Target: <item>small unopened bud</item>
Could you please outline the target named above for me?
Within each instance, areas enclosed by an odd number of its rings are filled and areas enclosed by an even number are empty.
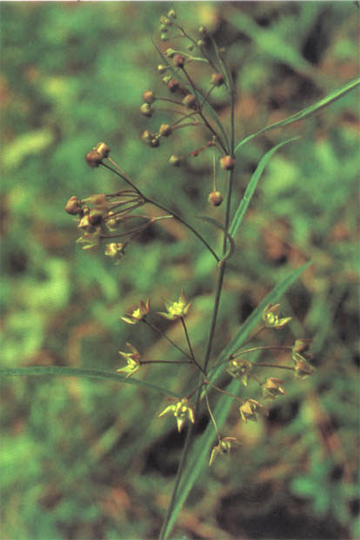
[[[224,84],[225,81],[222,73],[215,73],[217,74],[212,74],[211,79],[211,81],[210,81],[213,86],[218,87]]]
[[[168,41],[168,37],[167,33],[161,33],[160,36],[161,41],[166,42],[164,41]]]
[[[66,212],[71,215],[76,215],[81,214],[82,210],[81,204],[79,199],[75,196],[72,196],[68,201],[66,204],[65,209]]]
[[[222,169],[227,170],[233,170],[235,166],[236,162],[235,158],[232,157],[228,155],[220,159],[220,165]]]
[[[172,78],[168,81],[167,86],[170,92],[174,93],[175,91],[179,89],[180,85],[179,81],[177,79],[173,78]]]
[[[172,79],[171,75],[167,75],[162,78],[162,82],[166,85],[170,84],[169,83]]]
[[[184,65],[186,60],[184,56],[179,54],[178,54],[174,56],[173,59],[175,66],[182,68]]]
[[[170,48],[169,47],[166,51],[165,55],[169,58],[173,58],[173,57],[176,53],[174,49]]]
[[[160,30],[161,32],[166,34],[168,31],[168,27],[166,25],[162,24],[160,26]]]
[[[157,67],[158,72],[161,74],[165,73],[167,69],[167,66],[163,65],[164,64],[159,64]]]
[[[102,157],[97,150],[92,150],[86,154],[85,159],[88,165],[92,168],[98,167],[101,163],[102,161]]]
[[[140,108],[140,113],[144,116],[148,117],[152,117],[153,111],[150,104],[148,103],[143,103]]]
[[[101,211],[96,210],[92,210],[89,215],[88,218],[88,222],[92,225],[94,226],[100,224],[102,220],[103,215]]]
[[[160,126],[159,133],[160,135],[166,137],[170,136],[172,132],[171,126],[167,124],[163,124]]]
[[[199,33],[203,35],[206,35],[207,33],[207,28],[204,26],[200,26],[198,30]]]
[[[168,17],[162,16],[160,18],[160,23],[167,26],[172,26],[173,24],[173,23]]]
[[[177,18],[176,13],[172,8],[168,13],[168,17],[174,19],[176,19]]]
[[[197,100],[195,96],[195,95],[188,93],[184,98],[182,102],[187,107],[191,109],[196,109],[197,104]]]
[[[199,47],[203,47],[205,44],[204,40],[200,39],[198,40],[197,41],[197,46]]]
[[[148,90],[144,92],[142,96],[144,102],[148,104],[152,104],[155,100],[155,95],[152,90]]]
[[[99,142],[101,143],[98,143],[94,149],[94,150],[98,152],[102,159],[103,158],[107,158],[109,155],[111,150],[109,146],[105,143],[103,142]]]
[[[169,162],[172,166],[179,167],[181,164],[181,160],[179,156],[175,155],[171,155],[170,159],[169,157]]]
[[[220,206],[223,201],[223,195],[218,191],[214,191],[210,193],[208,197],[208,201],[214,206]]]
[[[156,147],[160,145],[160,142],[158,138],[152,133],[148,130],[145,130],[142,135],[142,139],[148,146],[152,147]]]

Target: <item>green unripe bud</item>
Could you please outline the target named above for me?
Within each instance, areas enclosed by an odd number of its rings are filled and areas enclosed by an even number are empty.
[[[169,163],[173,166],[178,167],[181,165],[181,161],[180,157],[176,155],[172,155],[169,159]]]
[[[160,64],[157,67],[158,73],[163,74],[168,69],[167,66]]]
[[[204,26],[200,26],[198,30],[199,33],[203,35],[206,35],[207,33],[207,28]]]
[[[102,158],[107,158],[109,155],[111,150],[109,146],[105,143],[101,142],[99,143],[98,143],[94,149],[96,151],[97,151]]]
[[[197,41],[197,46],[199,47],[203,47],[205,44],[204,40],[201,39]]]
[[[173,58],[173,57],[176,53],[174,49],[170,48],[169,47],[166,51],[165,55],[169,58]]]
[[[143,115],[147,117],[151,117],[153,113],[153,111],[151,107],[152,106],[147,103],[143,103],[140,108],[140,113]]]
[[[173,23],[168,17],[162,16],[160,18],[160,23],[163,25],[168,26],[172,26],[173,24]]]
[[[228,155],[220,159],[220,165],[222,169],[227,170],[233,170],[235,166],[236,162],[235,158],[232,157]]]
[[[172,8],[168,13],[168,17],[174,19],[176,19],[177,18],[176,13]]]
[[[160,27],[160,31],[164,33],[167,33],[168,31],[168,27],[165,25],[161,24]]]
[[[168,41],[168,35],[165,33],[161,33],[160,37],[161,41],[166,42],[164,41]]]
[[[208,197],[208,201],[214,206],[220,206],[223,201],[223,197],[220,191],[214,191],[210,193]]]

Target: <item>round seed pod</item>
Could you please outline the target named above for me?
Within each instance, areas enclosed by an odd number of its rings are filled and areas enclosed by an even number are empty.
[[[146,103],[143,103],[140,108],[140,113],[144,116],[148,117],[152,117],[153,111],[150,104]]]
[[[103,142],[99,142],[94,149],[96,151],[97,151],[101,158],[107,158],[109,155],[111,151],[110,147],[105,143]]]
[[[181,159],[180,157],[176,155],[172,155],[169,159],[169,163],[173,166],[178,167],[181,165]]]
[[[88,165],[92,168],[99,167],[102,161],[102,157],[97,150],[92,150],[86,154],[85,159]]]
[[[162,137],[163,136],[167,137],[171,135],[172,131],[171,126],[167,124],[163,124],[160,126],[159,133]]]
[[[197,105],[197,100],[195,96],[195,95],[188,93],[184,98],[182,102],[187,107],[191,109],[196,109]]]
[[[143,93],[142,97],[145,103],[150,104],[152,104],[155,100],[155,94],[150,90],[148,90]]]
[[[178,67],[182,68],[184,65],[186,60],[185,56],[178,54],[174,56],[173,61],[176,67]]]
[[[210,193],[208,197],[208,201],[214,206],[220,206],[223,201],[223,197],[220,191],[214,191]]]
[[[220,159],[220,165],[222,169],[227,170],[233,170],[235,166],[236,162],[235,158],[232,157],[228,155]]]
[[[65,210],[68,214],[72,215],[76,215],[81,214],[82,210],[81,204],[79,199],[75,196],[72,196],[67,202],[65,206]]]
[[[225,81],[224,77],[222,73],[215,73],[217,74],[212,74],[211,79],[211,81],[210,81],[213,86],[218,87],[223,85]]]

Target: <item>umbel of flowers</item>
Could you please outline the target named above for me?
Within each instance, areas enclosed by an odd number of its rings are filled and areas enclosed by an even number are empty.
[[[267,404],[282,398],[286,393],[287,378],[278,376],[279,372],[302,380],[310,376],[314,370],[310,363],[312,356],[310,351],[311,339],[298,338],[290,345],[261,345],[258,338],[262,332],[279,332],[291,323],[291,317],[281,317],[281,304],[268,304],[263,311],[261,322],[241,347],[234,350],[222,364],[211,356],[211,343],[203,360],[202,350],[197,351],[192,345],[191,332],[196,332],[190,316],[193,304],[181,289],[172,300],[164,299],[165,311],[151,311],[150,300],[139,300],[137,306],[131,306],[121,317],[121,321],[131,326],[135,339],[144,324],[173,347],[180,358],[150,358],[143,354],[131,343],[127,343],[127,351],[119,350],[122,365],[116,370],[122,380],[135,376],[144,377],[159,364],[167,364],[170,370],[185,366],[194,373],[194,385],[159,413],[159,417],[173,415],[178,432],[193,425],[200,409],[207,412],[217,440],[210,454],[210,466],[219,455],[226,456],[241,443],[234,437],[220,433],[211,403],[212,397],[217,393],[227,394],[236,403],[242,423],[255,422],[268,414]],[[181,44],[180,50],[168,47],[161,53],[161,62],[156,69],[161,78],[162,92],[149,89],[144,92],[140,112],[145,118],[152,118],[158,110],[169,113],[169,119],[159,125],[156,131],[144,130],[142,140],[149,148],[154,149],[177,133],[187,133],[191,129],[202,130],[204,137],[202,146],[195,148],[188,155],[172,154],[169,159],[170,166],[181,166],[185,160],[195,158],[201,153],[208,154],[212,162],[213,173],[206,191],[206,198],[212,206],[220,206],[224,199],[217,175],[229,185],[236,167],[234,147],[234,99],[235,91],[230,70],[226,63],[225,54],[204,27],[199,28],[196,36],[192,36],[179,24],[174,9],[160,19],[161,42],[166,42],[172,39]],[[103,246],[105,255],[119,264],[128,246],[148,227],[164,219],[174,219],[186,227],[211,254],[220,272],[225,271],[227,249],[229,218],[225,231],[222,255],[206,240],[194,226],[162,202],[148,197],[139,185],[110,157],[111,151],[107,143],[100,142],[85,155],[85,162],[94,171],[102,167],[110,171],[122,181],[122,188],[113,193],[96,193],[81,198],[73,195],[66,204],[65,209],[76,221],[79,237],[77,241],[86,250]],[[221,86],[228,94],[232,112],[230,129],[226,130],[211,104],[211,99]],[[198,63],[208,66],[209,72],[207,87],[200,88],[188,67]],[[164,325],[180,325],[182,342],[174,342],[164,330]],[[241,382],[239,395],[229,393],[223,384],[237,378]],[[213,384],[220,367],[224,379],[222,387]],[[144,212],[149,205],[158,209],[160,216],[148,215]],[[259,354],[275,356],[274,360],[258,359]],[[230,196],[226,195],[227,218],[230,211]],[[276,358],[276,352],[281,350],[281,358]]]

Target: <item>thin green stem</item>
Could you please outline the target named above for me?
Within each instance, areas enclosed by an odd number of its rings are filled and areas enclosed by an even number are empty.
[[[157,333],[162,337],[168,341],[171,345],[184,355],[192,362],[192,357],[188,354],[181,348],[175,343],[160,329],[157,326],[150,322],[145,318],[146,319],[142,319],[143,322],[148,325],[151,329]]]
[[[206,404],[210,417],[215,429],[219,443],[221,440],[221,436],[215,419],[211,409],[207,393],[205,390],[205,400]]]
[[[295,367],[277,365],[264,363],[252,363],[252,366],[261,367],[275,368],[288,370],[295,371]]]
[[[165,360],[151,360],[147,361],[141,361],[140,363],[141,365],[148,364],[191,364],[191,361],[187,360],[182,361],[182,360],[177,361]]]
[[[142,197],[144,197],[142,193],[128,177],[122,172],[118,172],[117,170],[103,162],[101,162],[101,165],[114,173],[121,178],[129,185]],[[115,163],[112,159],[111,161],[115,166],[121,170]],[[106,158],[109,159],[110,162],[110,158]]]
[[[149,198],[144,196],[145,202],[153,205],[169,214],[171,214],[176,220],[180,222],[186,227],[194,234],[198,237],[198,238],[206,247],[212,254],[215,259],[220,263],[220,259],[215,252],[208,243],[201,235],[196,229],[195,229],[179,215],[162,204]]]
[[[233,353],[230,358],[234,358],[235,356],[237,357],[242,355],[245,354],[257,351],[266,350],[287,350],[291,351],[293,347],[287,346],[274,346],[271,345],[267,346],[263,346],[255,347],[241,351],[235,355]]]
[[[213,388],[215,390],[232,398],[242,404],[245,402],[239,398],[235,395],[222,389],[211,383],[207,381],[207,384]]]
[[[181,320],[185,335],[189,349],[192,359],[192,361],[197,368],[202,372],[204,373],[203,369],[198,363],[196,360],[191,344],[188,332],[184,318],[185,317],[181,317]]]

